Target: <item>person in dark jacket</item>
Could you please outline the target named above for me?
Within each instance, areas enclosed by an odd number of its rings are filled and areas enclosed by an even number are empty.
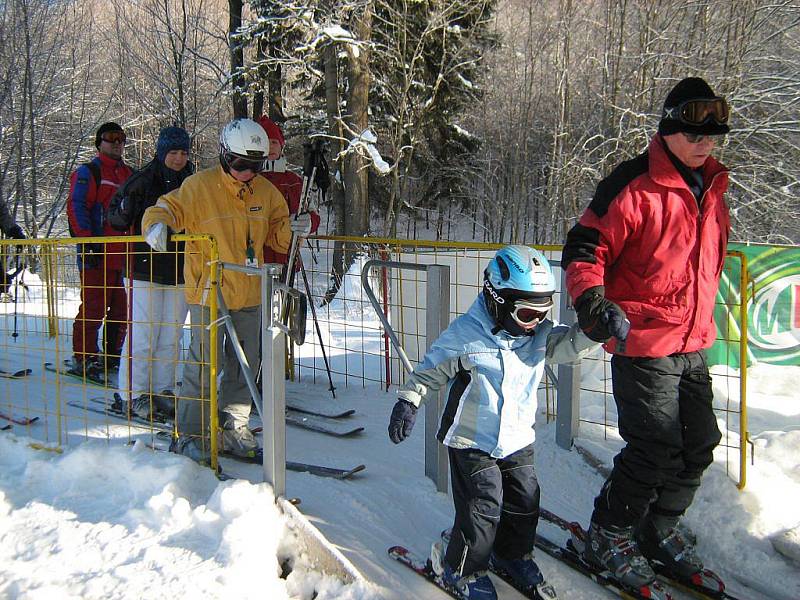
[[[124,257],[124,244],[112,243],[106,244],[84,243],[78,245],[77,261],[81,279],[81,303],[73,325],[73,358],[70,371],[88,379],[105,382],[109,371],[117,366],[125,333],[127,314],[126,298],[122,280]],[[127,136],[121,126],[113,122],[101,124],[96,133],[95,142],[98,153],[90,162],[82,165],[72,173],[67,206],[67,211],[71,236],[78,237],[113,236],[118,234],[107,221],[106,214],[112,197],[131,174],[131,169],[122,161]],[[106,359],[101,361],[98,343],[98,333],[105,320],[102,354]]]
[[[721,437],[712,408],[712,387],[705,352],[717,336],[712,314],[730,230],[729,210],[723,198],[728,186],[728,169],[710,156],[721,136],[729,133],[727,101],[717,96],[703,79],[693,77],[682,80],[667,94],[658,130],[645,153],[622,164],[600,183],[587,210],[568,234],[562,258],[568,288],[584,332],[612,353],[611,365],[620,434],[627,444],[615,458],[613,470],[595,501],[584,558],[614,574],[625,587],[636,589],[653,584],[656,568],[675,578],[695,581],[716,591],[722,585],[706,572],[694,549],[693,537],[679,520],[691,503]]]
[[[25,239],[25,235],[22,229],[15,221],[8,209],[6,201],[0,197],[0,229],[5,236],[9,238],[18,240]]]
[[[129,401],[132,413],[142,418],[174,418],[174,394],[180,335],[188,310],[183,291],[184,243],[170,241],[166,252],[155,254],[145,242],[130,244],[126,283],[130,292],[131,322],[123,348],[119,382],[120,394]],[[111,201],[108,220],[115,229],[141,236],[141,222],[144,211],[155,204],[159,197],[179,187],[186,178],[193,173],[193,165],[188,161],[191,142],[188,133],[180,127],[166,127],[161,130],[156,146],[156,157],[127,181]]]

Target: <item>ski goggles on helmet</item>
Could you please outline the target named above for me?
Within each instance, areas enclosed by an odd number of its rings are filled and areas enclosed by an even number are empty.
[[[663,118],[667,119],[676,120],[688,125],[695,126],[700,126],[712,121],[719,125],[723,125],[727,124],[730,114],[729,106],[726,100],[721,97],[710,99],[695,99],[682,102],[677,107],[664,107]]]
[[[259,173],[265,169],[265,160],[263,159],[248,158],[228,152],[223,154],[223,158],[229,168],[238,172],[248,171],[249,170],[255,173]]]
[[[552,301],[548,304],[535,303],[527,300],[517,300],[512,305],[509,314],[517,324],[525,330],[529,330],[533,328],[545,318],[549,310],[552,305]]]

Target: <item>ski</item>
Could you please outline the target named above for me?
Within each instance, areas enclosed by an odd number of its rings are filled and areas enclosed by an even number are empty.
[[[445,585],[440,578],[433,570],[427,557],[421,557],[404,547],[397,545],[389,548],[388,553],[390,557],[409,568],[452,597],[458,600],[465,600],[465,597],[455,590]]]
[[[343,419],[351,416],[357,412],[353,409],[350,409],[339,412],[333,412],[319,411],[301,407],[293,404],[287,403],[287,411],[324,418],[329,419]]]
[[[725,585],[719,576],[712,571],[705,569],[691,580],[678,579],[658,571],[659,564],[651,561],[651,564],[656,571],[659,580],[666,584],[701,600],[738,600],[737,598],[725,591]],[[540,508],[540,517],[579,539],[586,539],[586,532],[578,523],[568,521],[557,515],[545,509]],[[568,541],[568,546],[573,545]]]
[[[337,479],[348,479],[354,475],[366,469],[365,465],[361,464],[351,469],[344,469],[290,461],[286,461],[286,469],[298,472],[304,472],[323,477],[329,477]],[[220,457],[229,458],[241,462],[260,465],[263,464],[263,458],[259,449],[257,456],[247,457],[240,456],[225,452],[220,452]]]
[[[14,424],[25,426],[29,425],[39,420],[38,416],[30,418],[26,417],[17,417],[1,412],[0,413],[0,418]]]
[[[310,416],[297,415],[287,412],[286,415],[286,423],[291,425],[332,436],[339,437],[349,437],[360,433],[364,431],[364,427],[338,427],[334,424],[323,423]]]
[[[104,409],[96,408],[87,404],[83,404],[78,401],[70,400],[65,404],[71,407],[124,421],[128,425],[132,427],[148,430],[153,429],[168,432],[172,432],[172,427],[165,423],[160,423],[156,421],[151,422],[132,415],[129,418],[125,412],[112,410],[111,405],[106,404]]]
[[[89,398],[90,402],[104,406],[112,413],[128,418],[128,412],[126,406],[126,402],[118,392],[113,393],[114,400],[109,404],[105,397],[93,397]],[[158,413],[153,417],[153,423],[161,425],[170,425],[169,420]],[[132,421],[150,425],[150,420],[142,418],[135,414],[130,414]]]
[[[50,362],[45,362],[44,365],[45,370],[61,375],[73,378],[84,383],[100,387],[108,387],[113,384],[104,378],[97,378],[97,379],[87,376],[85,377],[81,374],[72,372],[67,369],[60,369]]]
[[[161,448],[154,444],[140,440],[129,440],[126,445],[132,446],[138,443],[142,443],[148,448],[155,451],[168,453],[170,449]],[[231,480],[236,478],[225,474],[221,466],[217,465],[217,470],[215,474],[218,480],[223,481]],[[198,463],[205,467],[210,468],[210,465],[203,463]]]
[[[3,425],[5,426],[0,427],[0,431],[6,431],[12,429],[12,425],[10,424]]]
[[[558,596],[553,586],[545,581],[534,587],[528,587],[520,586],[517,581],[512,578],[511,575],[504,570],[495,568],[490,561],[489,570],[516,590],[521,594],[531,600],[558,600]],[[447,529],[441,532],[441,538],[445,546],[449,543],[450,539],[451,529]]]
[[[33,373],[32,369],[26,368],[13,372],[2,370],[0,370],[0,378],[15,379],[21,379]]]

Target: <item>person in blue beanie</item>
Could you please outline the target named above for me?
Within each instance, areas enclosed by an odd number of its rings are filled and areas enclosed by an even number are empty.
[[[145,242],[129,243],[129,259],[126,266],[126,284],[129,291],[130,323],[122,352],[118,387],[122,398],[129,403],[130,413],[146,420],[174,419],[174,394],[180,337],[188,309],[183,292],[184,242],[170,242],[166,252],[155,254]],[[172,126],[161,129],[156,145],[156,157],[126,182],[112,200],[109,210],[109,222],[115,229],[141,236],[141,223],[144,210],[155,204],[159,197],[179,187],[194,170],[189,158],[191,143],[190,135],[181,127]]]

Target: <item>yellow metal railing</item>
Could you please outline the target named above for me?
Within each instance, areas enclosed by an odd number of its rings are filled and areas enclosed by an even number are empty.
[[[131,244],[145,242],[142,236],[0,240],[0,255],[16,260],[18,256],[25,265],[13,294],[14,301],[0,304],[0,331],[15,329],[11,342],[6,335],[0,342],[0,370],[15,371],[22,367],[32,370],[32,374],[20,379],[0,378],[0,412],[21,422],[12,425],[20,430],[24,427],[39,439],[59,447],[69,445],[73,438],[84,439],[100,438],[109,441],[120,439],[130,443],[150,437],[154,440],[166,428],[151,420],[149,427],[128,417],[127,423],[116,416],[110,416],[108,408],[116,391],[123,397],[131,392],[123,382],[115,382],[108,359],[124,360],[124,356],[107,354],[99,345],[99,357],[105,366],[103,375],[113,383],[113,387],[102,387],[78,378],[56,373],[62,366],[62,355],[72,355],[73,318],[82,300],[80,272],[77,267],[78,244],[98,244],[103,261],[115,258],[122,266],[136,254]],[[206,323],[211,338],[210,385],[204,394],[207,398],[182,398],[176,388],[179,402],[197,401],[210,403],[209,444],[214,469],[217,464],[218,449],[216,433],[218,393],[217,387],[218,357],[216,353],[218,334],[217,295],[219,254],[216,240],[210,235],[173,235],[171,239],[177,242],[191,242],[202,249],[203,257],[210,257],[209,307],[210,323]],[[109,281],[104,276],[102,284],[93,287],[102,291],[103,301],[107,303],[112,293],[123,287],[129,299],[129,287]],[[112,324],[129,327],[131,323],[130,310],[127,306],[127,318],[118,323],[106,314],[100,326],[101,336],[105,326]],[[174,359],[176,370],[186,365],[184,341]],[[176,333],[182,341],[186,330],[183,321],[159,325],[180,328]]]

